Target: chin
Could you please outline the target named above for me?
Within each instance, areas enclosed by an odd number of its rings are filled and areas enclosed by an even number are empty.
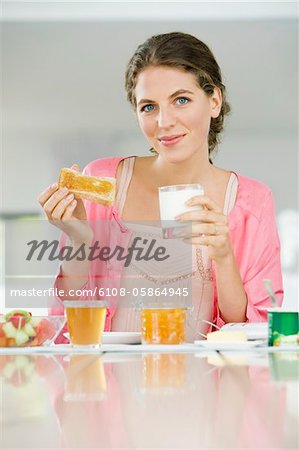
[[[159,156],[160,156],[168,162],[171,163],[181,163],[187,161],[191,159],[193,155],[193,153],[184,151],[181,149],[167,149],[159,152]]]

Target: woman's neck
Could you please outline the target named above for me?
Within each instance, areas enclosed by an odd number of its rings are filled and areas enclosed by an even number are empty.
[[[205,185],[214,178],[215,170],[214,166],[209,161],[208,157],[201,158],[196,155],[192,158],[190,158],[186,161],[172,162],[167,161],[159,155],[152,160],[152,174],[154,175],[155,179],[160,186],[164,185],[198,183]]]

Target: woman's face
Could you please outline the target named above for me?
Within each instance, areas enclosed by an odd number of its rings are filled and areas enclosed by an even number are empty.
[[[218,88],[214,88],[214,94],[209,98],[199,86],[194,75],[185,71],[170,67],[160,66],[147,68],[139,74],[135,91],[138,121],[142,131],[150,144],[158,153],[170,162],[179,162],[190,158],[201,152],[202,155],[208,156],[208,137],[211,118],[219,115],[221,104],[221,94]]]

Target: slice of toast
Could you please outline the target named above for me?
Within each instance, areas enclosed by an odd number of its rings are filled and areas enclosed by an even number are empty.
[[[73,193],[77,197],[108,206],[112,206],[115,199],[116,183],[116,179],[111,177],[99,177],[87,176],[68,168],[62,168],[60,172],[58,184],[60,188],[67,187],[70,193]]]

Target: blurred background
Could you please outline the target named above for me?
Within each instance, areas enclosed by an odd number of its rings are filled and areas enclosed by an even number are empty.
[[[77,162],[82,169],[90,160],[115,155],[147,155],[149,146],[138,127],[133,111],[126,99],[124,87],[124,74],[127,62],[138,45],[151,35],[173,31],[181,31],[193,34],[209,45],[221,67],[232,109],[214,164],[260,180],[269,185],[273,191],[276,203],[277,221],[282,247],[282,258],[286,303],[294,307],[298,301],[298,251],[299,247],[298,206],[298,156],[297,152],[298,126],[298,41],[297,2],[118,2],[24,2],[2,1],[1,37],[2,169],[1,228],[3,236],[3,220],[42,216],[37,200],[40,192],[57,179],[60,168]]]

